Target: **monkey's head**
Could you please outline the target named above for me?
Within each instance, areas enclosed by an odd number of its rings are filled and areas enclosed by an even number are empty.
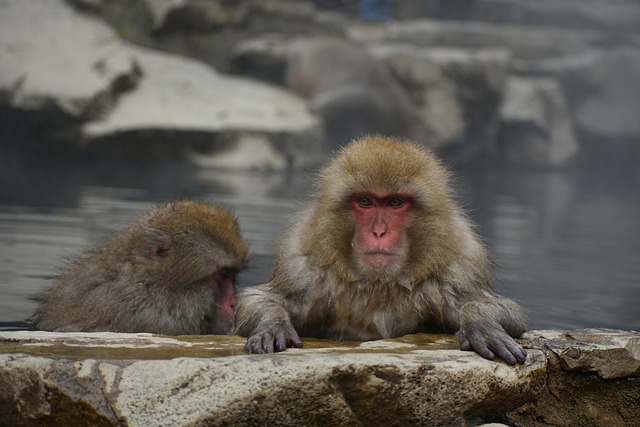
[[[137,280],[146,283],[156,291],[168,295],[195,292],[204,295],[210,295],[213,299],[217,316],[224,323],[232,322],[235,299],[234,285],[236,275],[247,263],[249,254],[247,246],[241,235],[238,223],[234,216],[226,209],[203,202],[191,200],[180,200],[162,205],[151,211],[138,220],[134,226],[131,241],[133,247]],[[202,303],[207,304],[204,297]]]
[[[413,143],[389,137],[367,136],[354,141],[340,151],[320,174],[319,190],[315,206],[317,213],[312,218],[313,223],[306,244],[319,265],[329,266],[346,281],[358,280],[362,277],[387,279],[395,276],[401,282],[416,282],[437,274],[450,262],[454,245],[451,241],[452,214],[454,207],[449,192],[448,175],[445,169],[431,153]]]

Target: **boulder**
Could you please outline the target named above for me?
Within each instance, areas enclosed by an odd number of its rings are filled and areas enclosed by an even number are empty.
[[[135,87],[139,82],[142,72],[129,51],[125,49],[112,30],[97,19],[82,16],[59,0],[43,2],[25,2],[17,0],[0,0],[0,102],[0,107],[22,111],[36,116],[48,123],[71,122],[98,117],[114,107],[120,94]]]
[[[493,148],[499,120],[499,107],[508,70],[510,54],[504,49],[487,49],[473,50],[454,48],[429,48],[387,43],[369,45],[374,55],[391,70],[392,74],[402,85],[409,95],[421,121],[430,136],[429,141],[432,146],[445,155],[459,161],[468,161]]]
[[[269,33],[256,38],[250,38],[239,42],[235,45],[230,54],[230,58],[233,72],[242,75],[251,77],[256,79],[265,80],[283,86],[287,86],[286,77],[288,64],[290,59],[301,47],[300,45],[305,42],[305,38],[293,38],[284,34],[276,33]]]
[[[509,425],[526,426],[552,425],[557,426],[635,426],[640,424],[640,375],[638,369],[640,357],[640,332],[603,329],[584,329],[565,331],[530,331],[523,336],[526,345],[545,350],[548,362],[546,387],[536,400],[521,406],[507,415]]]
[[[0,404],[3,420],[13,425],[57,423],[80,420],[95,425],[156,426],[205,425],[385,425],[465,425],[500,419],[501,415],[532,399],[541,392],[545,382],[545,360],[541,351],[531,350],[525,365],[513,366],[483,359],[474,353],[454,350],[458,343],[449,336],[414,335],[399,339],[360,343],[305,340],[307,347],[270,355],[247,355],[243,353],[244,338],[234,336],[162,337],[147,334],[0,332]]]
[[[508,50],[515,59],[536,59],[556,57],[583,52],[586,48],[606,44],[618,39],[602,31],[538,27],[519,25],[503,25],[478,22],[437,21],[429,20],[414,20],[412,21],[394,21],[372,25],[368,25],[353,21],[344,21],[345,33],[349,39],[364,43],[401,43],[424,47],[454,47],[470,49],[502,48]],[[637,36],[630,35],[630,42],[637,42]]]
[[[243,350],[245,339],[237,336],[190,336],[172,337],[147,334],[63,333],[28,331],[0,331],[0,419],[7,425],[60,425],[77,424],[135,426],[226,425],[475,425],[560,426],[589,425],[600,426],[637,425],[640,417],[640,332],[604,329],[587,329],[566,331],[529,331],[519,340],[529,352],[525,365],[510,366],[500,361],[488,361],[472,352],[460,352],[454,336],[419,334],[392,339],[363,342],[304,339],[305,348],[267,355],[247,355]]]
[[[471,19],[488,22],[514,23],[527,25],[599,29],[618,32],[625,31],[632,31],[637,32],[640,21],[640,4],[635,0],[538,0],[534,2],[528,2],[520,0],[476,0],[471,15]]]
[[[311,114],[305,101],[286,91],[247,79],[224,76],[201,62],[133,45],[118,39],[115,33],[99,21],[74,9],[61,0],[53,0],[40,4],[15,0],[0,0],[3,12],[0,17],[0,107],[28,113],[42,121],[44,133],[70,144],[77,144],[99,154],[107,153],[141,158],[160,157],[190,160],[201,165],[240,169],[281,169],[317,164],[325,155],[323,126],[317,117]]]
[[[601,138],[636,138],[640,133],[640,105],[637,101],[640,97],[640,87],[635,80],[640,70],[640,47],[618,47],[609,49],[588,49],[581,53],[559,58],[553,58],[531,61],[522,60],[514,61],[514,69],[517,73],[535,76],[550,76],[557,77],[563,85],[574,119],[576,130]]]
[[[553,353],[558,358],[561,368],[570,372],[596,373],[600,377],[606,379],[615,379],[633,377],[640,377],[640,333],[608,329],[577,329],[579,330],[564,331],[546,330],[529,332],[523,337],[539,348],[543,348]]]
[[[225,27],[246,24],[249,6],[246,2],[231,2],[223,0],[190,0],[186,1],[162,0],[143,0],[152,18],[152,30],[157,31],[168,32],[173,31],[204,32],[221,29]]]
[[[134,157],[139,152],[156,156],[184,157],[200,165],[239,169],[262,169],[281,170],[291,167],[300,168],[316,164],[325,155],[323,128],[319,120],[308,111],[307,102],[284,90],[251,80],[223,75],[199,62],[139,47],[128,46],[145,74],[136,90],[121,97],[116,108],[99,120],[88,122],[82,127],[82,135],[89,140],[95,150],[123,153]]]
[[[507,82],[504,98],[500,110],[500,128],[498,140],[499,151],[510,163],[541,167],[565,167],[578,151],[579,147],[573,129],[570,111],[561,85],[555,78],[542,78],[510,77]]]

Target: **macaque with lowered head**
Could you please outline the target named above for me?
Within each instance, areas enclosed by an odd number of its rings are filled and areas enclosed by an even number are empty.
[[[31,321],[37,329],[55,331],[85,331],[144,332],[173,335],[194,334],[227,334],[233,331],[235,296],[234,283],[237,272],[246,265],[248,257],[248,249],[242,237],[235,217],[226,209],[203,202],[190,200],[181,200],[158,206],[145,214],[130,226],[115,233],[103,242],[70,262],[57,278],[52,286],[38,297],[40,305]]]
[[[457,331],[461,349],[474,351],[488,359],[498,357],[510,364],[524,363],[527,352],[512,339],[526,331],[526,317],[519,305],[494,293],[490,284],[490,260],[472,225],[452,197],[447,171],[431,153],[413,143],[387,137],[366,136],[344,147],[320,174],[317,194],[300,214],[280,244],[274,276],[268,283],[244,290],[239,294],[236,309],[236,331],[247,338],[246,351],[253,353],[269,353],[303,345],[299,335],[334,339],[371,340],[427,331]]]

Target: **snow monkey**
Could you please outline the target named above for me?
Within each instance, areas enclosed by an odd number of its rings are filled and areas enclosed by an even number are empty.
[[[303,345],[300,336],[356,340],[370,340],[436,330],[457,333],[462,350],[473,350],[487,359],[498,357],[510,364],[524,363],[527,352],[512,339],[526,331],[526,317],[520,305],[493,292],[490,282],[490,260],[472,225],[453,198],[447,171],[431,153],[413,143],[389,137],[365,136],[345,146],[319,174],[316,194],[301,212],[281,242],[272,279],[264,284],[243,290],[239,295],[236,310],[236,331],[247,338],[246,350],[251,353],[269,353]]]
[[[203,202],[191,200],[181,200],[155,207],[128,227],[116,232],[104,241],[73,260],[64,268],[51,287],[39,296],[40,304],[32,320],[35,328],[54,331],[90,331],[147,332],[172,335],[193,334],[224,334],[233,332],[235,296],[234,283],[236,274],[247,263],[248,251],[234,216],[226,209]]]

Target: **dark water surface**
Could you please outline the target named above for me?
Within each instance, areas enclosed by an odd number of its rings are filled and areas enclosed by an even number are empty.
[[[533,328],[607,327],[640,330],[640,174],[632,168],[623,170],[613,167],[568,172],[509,170],[478,166],[472,169],[456,170],[457,183],[466,206],[494,254],[498,270],[497,291],[520,301],[530,312]],[[62,165],[40,160],[25,163],[0,173],[0,329],[19,326],[36,308],[29,297],[47,285],[64,259],[97,242],[112,230],[126,224],[154,203],[181,197],[195,197],[227,205],[235,211],[254,254],[253,267],[241,275],[240,284],[262,283],[270,277],[275,243],[284,230],[296,205],[310,189],[309,172],[281,173],[246,173],[214,171],[178,165],[156,164],[108,164]]]

